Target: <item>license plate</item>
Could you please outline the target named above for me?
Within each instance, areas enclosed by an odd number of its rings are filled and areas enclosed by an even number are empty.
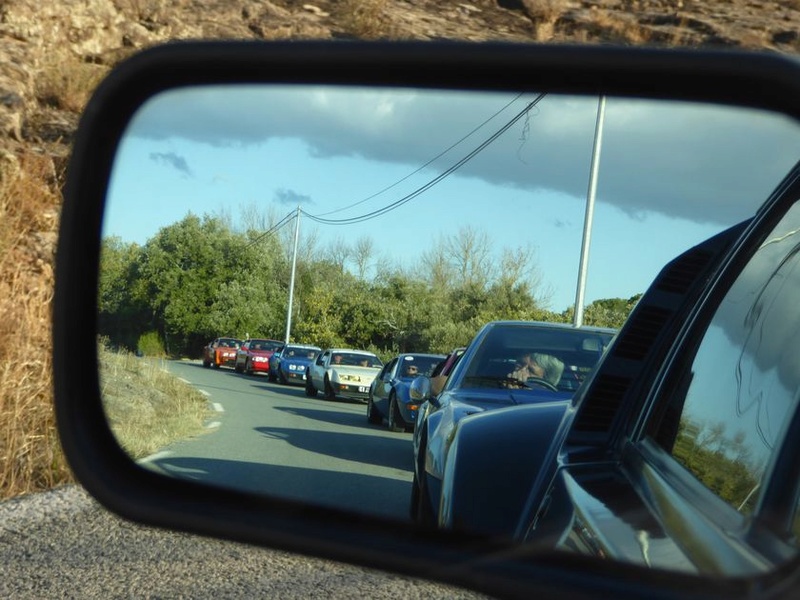
[[[368,388],[364,386],[359,386],[358,389],[359,393],[366,393],[368,390]]]

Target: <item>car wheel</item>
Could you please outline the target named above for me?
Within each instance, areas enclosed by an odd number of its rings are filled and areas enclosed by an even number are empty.
[[[433,509],[425,483],[425,475],[423,474],[422,480],[417,483],[417,500],[416,517],[419,524],[426,527],[434,527],[437,525],[436,516]]]
[[[272,369],[270,369],[268,373],[268,381],[274,383],[276,382],[276,377]]]
[[[369,423],[378,425],[382,425],[382,416],[375,407],[372,396],[369,396],[367,404],[367,419]]]
[[[415,473],[413,477],[410,501],[410,513],[412,520],[425,527],[436,527],[436,518],[431,505],[424,483],[420,483]]]
[[[311,397],[317,397],[317,391],[313,384],[313,383],[308,373],[306,375],[306,381],[305,390],[306,396]]]
[[[336,395],[333,389],[327,376],[326,376],[324,380],[324,392],[326,400],[336,400]]]
[[[210,368],[210,363],[209,361],[204,359],[202,364],[204,368]]]
[[[278,373],[277,377],[278,381],[281,385],[285,385],[289,384],[282,370],[279,370]]]
[[[396,397],[393,393],[390,397],[389,404],[388,427],[390,431],[396,432],[405,431],[405,425],[400,414]]]

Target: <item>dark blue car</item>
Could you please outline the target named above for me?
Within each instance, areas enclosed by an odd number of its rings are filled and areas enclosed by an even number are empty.
[[[431,377],[436,366],[446,359],[446,355],[436,354],[405,353],[395,357],[386,364],[370,386],[367,409],[368,423],[381,424],[384,418],[387,420],[389,429],[393,431],[412,431],[416,420],[419,403],[410,399],[409,388],[414,379],[420,376]]]
[[[320,347],[302,344],[288,344],[280,351],[273,354],[270,360],[269,381],[285,384],[305,385],[305,374],[308,366],[321,351]]]
[[[421,404],[413,437],[414,459],[414,476],[412,485],[411,516],[423,524],[433,525],[437,521],[441,487],[450,446],[459,422],[463,417],[496,409],[525,404],[545,404],[566,405],[575,393],[577,386],[595,366],[616,333],[613,329],[593,327],[575,327],[569,324],[520,321],[498,321],[487,324],[476,334],[438,396],[431,396],[429,380],[421,379],[412,386],[412,394]]]

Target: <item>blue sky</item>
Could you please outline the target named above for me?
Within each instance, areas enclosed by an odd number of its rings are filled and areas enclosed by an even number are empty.
[[[103,234],[143,244],[162,227],[193,214],[226,214],[235,221],[250,210],[276,222],[299,205],[306,214],[337,220],[358,217],[388,206],[425,187],[425,191],[383,215],[359,223],[331,225],[301,217],[301,245],[322,251],[333,242],[371,238],[376,259],[413,270],[424,252],[443,238],[467,227],[488,237],[494,251],[532,249],[541,280],[540,292],[553,310],[563,310],[574,302],[598,99],[533,94],[476,93],[271,86],[242,86],[229,88],[193,88],[158,95],[140,110],[119,147],[109,193]],[[606,105],[585,303],[601,298],[629,297],[644,290],[664,263],[685,249],[753,213],[800,155],[800,126],[783,117],[730,108],[609,98]],[[294,224],[278,232],[289,242]]]

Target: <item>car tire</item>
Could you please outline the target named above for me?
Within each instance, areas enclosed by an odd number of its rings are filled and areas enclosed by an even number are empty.
[[[307,397],[317,397],[317,390],[314,386],[309,373],[307,373],[306,376],[305,392]]]
[[[287,385],[289,383],[288,382],[282,370],[279,369],[277,377],[278,381],[279,384],[283,385]]]
[[[268,373],[268,381],[272,383],[275,383],[276,381],[276,377],[272,369],[270,369]]]
[[[437,524],[436,516],[431,503],[425,484],[425,476],[423,472],[423,477],[421,481],[416,480],[416,497],[412,487],[412,497],[416,499],[416,507],[415,514],[417,523],[425,527],[434,528]]]
[[[369,396],[367,404],[367,417],[368,423],[378,425],[382,425],[382,416],[375,407],[372,396]]]
[[[393,432],[400,432],[405,430],[405,425],[399,412],[396,396],[392,393],[389,400],[388,429]]]
[[[326,374],[324,381],[324,395],[326,400],[332,401],[336,399],[336,395],[330,383],[329,379]]]
[[[209,361],[204,359],[202,364],[204,368],[210,368],[210,363]]]

